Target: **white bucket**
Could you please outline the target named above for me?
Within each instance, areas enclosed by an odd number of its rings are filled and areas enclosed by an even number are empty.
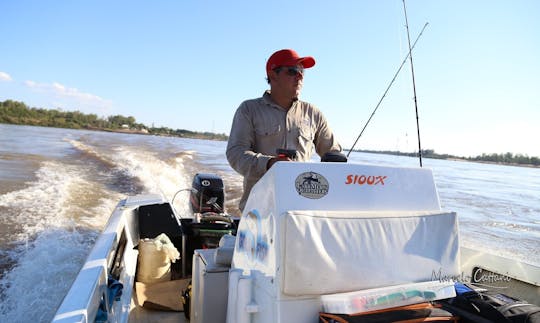
[[[139,252],[136,280],[145,283],[155,283],[171,280],[171,261],[174,262],[179,258],[179,254],[177,250],[165,234],[162,234],[154,239],[146,239],[140,240],[138,248]]]

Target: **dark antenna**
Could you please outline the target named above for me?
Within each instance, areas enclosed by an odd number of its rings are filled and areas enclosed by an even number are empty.
[[[415,77],[413,63],[412,50],[410,38],[408,22],[406,9],[405,0],[403,0],[403,4],[405,19],[408,40],[409,50],[409,55],[411,68],[413,88],[415,108],[416,114],[417,131],[418,143],[418,151],[419,157],[420,167],[422,167],[422,152],[420,138],[419,120],[418,113],[417,97],[416,92],[415,81]]]
[[[415,46],[418,40],[419,40],[428,24],[427,21],[419,34],[416,39],[406,56],[403,60],[400,66],[394,75],[391,81],[384,92],[373,111],[371,115],[353,144],[348,153],[347,158],[353,150],[359,139],[362,135],[372,118],[382,102],[389,90],[393,84],[404,65],[409,57],[410,54],[412,50]]]

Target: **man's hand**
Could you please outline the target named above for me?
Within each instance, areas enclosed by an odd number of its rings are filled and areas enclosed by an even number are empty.
[[[293,160],[284,155],[279,155],[277,156],[272,158],[268,160],[267,165],[267,170],[271,168],[273,164],[279,161],[291,161]]]

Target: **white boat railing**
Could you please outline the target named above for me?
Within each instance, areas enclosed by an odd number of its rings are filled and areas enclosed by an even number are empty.
[[[126,259],[122,259],[122,268],[119,274],[122,278],[123,284],[132,286],[124,286],[126,295],[113,305],[108,298],[108,287],[109,271],[113,264],[116,253],[119,249],[121,237],[129,234],[129,230],[126,230],[126,221],[123,210],[117,207],[108,222],[103,232],[99,237],[87,258],[83,266],[58,309],[52,322],[56,323],[69,322],[94,322],[101,306],[105,313],[113,313],[120,316],[125,315],[125,322],[129,313],[130,291],[133,284],[133,270],[129,275],[126,265]],[[127,245],[123,250],[124,254],[122,258],[125,258],[127,253],[138,252],[133,247],[130,239],[123,238]],[[125,200],[119,202],[119,206],[125,205]],[[136,254],[134,258],[136,263]]]

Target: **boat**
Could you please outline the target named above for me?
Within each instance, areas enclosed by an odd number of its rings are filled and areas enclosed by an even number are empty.
[[[432,172],[426,168],[407,168],[336,162],[305,163],[295,162],[278,162],[255,184],[240,220],[227,215],[223,208],[223,181],[214,174],[195,174],[189,193],[193,214],[177,214],[171,201],[158,194],[129,196],[119,202],[53,318],[54,323],[80,322],[318,322],[320,312],[353,313],[454,297],[454,283],[458,281],[487,290],[499,291],[532,304],[540,304],[540,267],[460,246],[458,218],[455,212],[442,210]],[[164,280],[153,282],[140,281],[143,264],[141,244],[164,233],[180,254],[180,259],[169,263]],[[158,298],[173,297],[161,302],[152,298],[151,288],[156,288]],[[375,296],[378,302],[369,301]]]

